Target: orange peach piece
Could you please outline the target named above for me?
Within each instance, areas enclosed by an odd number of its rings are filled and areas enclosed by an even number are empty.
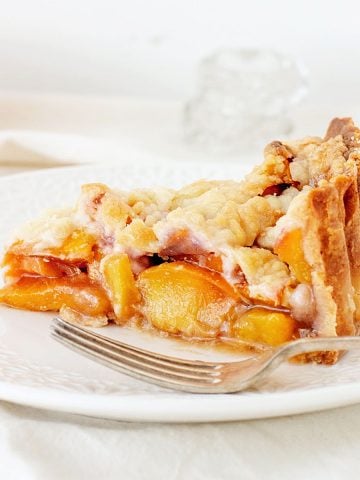
[[[65,258],[69,260],[83,260],[89,262],[94,258],[93,248],[96,240],[94,236],[83,230],[79,229],[76,230],[66,239],[61,247],[55,248],[50,250],[50,253],[55,257]]]
[[[131,265],[128,256],[125,254],[119,253],[107,255],[101,262],[100,268],[105,280],[105,284],[112,302],[114,311],[116,318],[116,323],[120,324],[124,323],[135,314],[134,306],[140,301],[141,297],[135,282],[134,276],[131,269]]]
[[[219,334],[222,322],[226,319],[237,299],[237,295],[235,291],[223,278],[220,274],[198,266],[184,262],[179,261],[171,263],[164,263],[145,270],[139,275],[138,285],[143,297],[145,316],[154,327],[172,334],[179,334],[190,337],[200,337],[210,338]]]
[[[302,233],[300,229],[296,229],[285,233],[275,246],[274,251],[279,257],[283,261],[287,263],[298,281],[297,282],[311,284],[311,269],[305,258],[302,246]]]
[[[23,277],[16,283],[7,285],[0,290],[0,303],[2,303],[15,308],[38,311],[59,311],[63,305],[67,306],[86,315],[93,316],[105,314],[111,311],[111,305],[104,290],[98,285],[91,283],[85,274],[81,274],[73,277],[53,278],[31,277]]]
[[[7,267],[6,277],[19,277],[23,275],[31,275],[52,278],[62,277],[66,275],[74,275],[80,273],[80,271],[78,267],[50,257],[34,256],[16,255],[8,254],[4,262],[4,266]]]
[[[222,259],[221,257],[211,253],[205,257],[205,266],[210,269],[216,271],[220,273],[223,272],[223,264]]]
[[[210,253],[206,255],[185,254],[181,255],[171,256],[173,261],[184,261],[190,263],[196,264],[202,267],[205,267],[211,270],[221,273],[223,272],[223,265],[222,258],[213,253]]]
[[[289,314],[275,311],[270,311],[266,309],[259,307],[247,311],[240,316],[234,323],[231,328],[231,336],[247,341],[263,343],[273,346],[279,345],[292,339],[294,334],[296,324],[294,320]]]

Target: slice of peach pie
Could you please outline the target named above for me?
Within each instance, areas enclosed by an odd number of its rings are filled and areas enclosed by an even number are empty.
[[[0,302],[11,307],[41,311],[60,311],[64,318],[84,325],[103,326],[110,321],[120,325],[131,324],[140,328],[152,329],[191,340],[218,340],[276,345],[304,336],[355,335],[360,319],[360,224],[357,168],[360,161],[360,132],[350,119],[334,119],[324,139],[314,137],[295,142],[273,142],[265,148],[265,160],[241,181],[199,181],[176,191],[167,189],[115,191],[102,184],[85,184],[75,208],[49,212],[23,228],[6,251],[3,262],[5,285],[0,291]],[[338,352],[318,352],[305,358],[321,363],[334,363]]]

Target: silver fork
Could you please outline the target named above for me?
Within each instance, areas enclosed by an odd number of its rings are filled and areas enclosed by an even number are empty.
[[[300,339],[282,345],[276,348],[270,348],[245,360],[230,362],[209,362],[188,360],[162,355],[135,347],[121,342],[110,339],[81,327],[76,326],[58,317],[53,320],[51,327],[51,336],[58,341],[73,349],[86,355],[94,360],[123,373],[144,381],[172,389],[196,393],[231,393],[243,390],[265,378],[277,367],[282,363],[295,355],[322,350],[345,350],[360,348],[360,337],[335,337]]]

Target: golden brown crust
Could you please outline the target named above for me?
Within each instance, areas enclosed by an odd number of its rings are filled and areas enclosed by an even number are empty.
[[[329,126],[325,135],[325,141],[337,136],[341,136],[348,150],[346,158],[350,158],[353,153],[358,153],[357,151],[360,147],[360,129],[356,127],[352,119],[348,117],[343,118],[336,118],[332,120]]]
[[[297,363],[313,363],[325,365],[332,365],[336,363],[339,359],[342,353],[338,351],[316,351],[314,352],[298,355],[291,360]]]
[[[316,307],[316,314],[313,325],[314,330],[312,334],[321,336],[350,335],[355,335],[353,291],[350,265],[347,250],[347,244],[344,227],[344,210],[343,195],[351,186],[351,179],[344,176],[332,183],[325,181],[318,187],[305,194],[299,213],[305,220],[303,227],[303,244],[304,252],[312,270],[312,286]],[[334,364],[338,359],[341,352],[333,351],[319,351],[298,356],[295,361],[328,364]]]
[[[311,325],[318,336],[330,336],[350,334],[354,333],[353,315],[354,311],[353,294],[344,228],[344,211],[339,190],[331,183],[324,180],[320,186],[312,189],[308,187],[297,197],[290,207],[286,215],[280,219],[279,224],[276,228],[281,227],[280,238],[289,232],[300,228],[302,232],[302,246],[305,258],[311,270],[311,284],[316,307],[316,314]],[[345,182],[352,181],[344,177]]]
[[[354,123],[351,117],[345,117],[343,118],[334,118],[330,123],[326,132],[324,139],[326,141],[339,135],[346,137],[351,136],[351,132],[354,127]]]
[[[339,193],[340,208],[342,211],[347,249],[351,273],[352,284],[354,289],[355,315],[355,320],[356,324],[360,324],[360,215],[359,196],[356,178],[340,176],[333,180],[333,183],[336,187]]]
[[[359,196],[360,176],[358,172],[358,168],[360,164],[360,130],[354,125],[352,118],[334,118],[330,124],[325,136],[325,141],[335,137],[341,137],[348,151],[343,155],[347,160],[344,164],[344,173],[350,181],[350,185],[342,176],[330,179],[339,191],[344,210],[344,225],[353,286],[354,288],[354,299],[356,308],[355,317],[355,321],[357,328],[360,323],[360,213]]]
[[[336,305],[336,335],[351,335],[355,333],[353,317],[354,313],[354,304],[352,298],[352,289],[349,260],[347,250],[343,220],[343,213],[339,201],[339,192],[333,185],[329,184],[315,189],[310,192],[310,205],[313,219],[309,227],[317,236],[318,247],[307,254],[312,256],[314,264],[313,281],[315,276],[314,292],[315,296],[323,293],[324,289],[330,290],[332,298]],[[329,318],[319,317],[320,322],[318,327],[320,334]],[[306,232],[305,243],[307,238],[314,239]],[[321,301],[316,303],[319,307]]]

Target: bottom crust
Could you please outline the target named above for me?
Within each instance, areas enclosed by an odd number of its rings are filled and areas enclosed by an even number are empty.
[[[340,359],[343,354],[343,351],[316,351],[314,352],[298,355],[291,360],[297,363],[313,363],[325,365],[333,365]]]

